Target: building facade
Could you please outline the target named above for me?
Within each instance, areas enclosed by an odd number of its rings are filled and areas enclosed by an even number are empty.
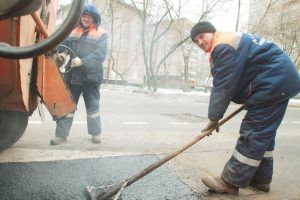
[[[100,10],[102,21],[102,27],[107,31],[109,38],[108,54],[104,66],[105,74],[104,72],[105,79],[125,82],[131,84],[143,85],[145,80],[146,73],[143,54],[141,32],[142,22],[139,14],[140,10],[128,4],[121,0],[91,0],[86,1],[95,5]],[[179,87],[187,79],[193,85],[199,85],[204,86],[205,82],[209,75],[209,66],[207,56],[202,53],[189,39],[166,59],[159,68],[157,75],[158,79],[164,79],[168,80],[173,79],[173,87]],[[194,23],[184,18],[174,20],[170,29],[155,45],[154,54],[153,65],[157,65],[172,46],[182,40],[182,38],[189,36],[190,30]],[[150,42],[155,28],[155,24],[147,23],[145,33],[146,43]],[[58,15],[58,24],[62,22],[71,5],[67,4],[60,7]],[[164,23],[159,28],[164,29]],[[164,22],[166,26],[170,22]]]
[[[250,6],[249,23],[249,32],[258,35],[275,42],[283,48],[290,56],[300,70],[300,0],[267,0],[263,1],[257,0],[251,0]]]

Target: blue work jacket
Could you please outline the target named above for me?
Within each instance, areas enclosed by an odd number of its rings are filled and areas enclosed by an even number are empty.
[[[218,120],[222,118],[227,108],[231,101],[240,104],[245,104],[246,109],[262,107],[275,104],[286,100],[297,94],[300,90],[300,76],[295,66],[287,54],[275,44],[264,39],[245,33],[223,32],[216,32],[214,36],[210,57],[211,67],[211,72],[213,76],[213,87],[211,92],[208,116],[209,120]]]
[[[70,72],[65,75],[65,79],[66,81],[76,85],[98,85],[102,83],[103,77],[103,63],[106,57],[107,51],[107,35],[104,30],[100,28],[96,29],[96,25],[90,27],[90,29],[86,31],[79,26],[73,30],[69,37],[64,41],[64,44],[72,49],[76,55],[74,55],[78,57],[82,60],[82,65],[78,67],[74,67]]]

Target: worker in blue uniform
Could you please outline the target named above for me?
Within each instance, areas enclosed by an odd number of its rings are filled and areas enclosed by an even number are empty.
[[[213,87],[211,91],[208,113],[209,122],[202,132],[214,128],[218,131],[219,127],[218,121],[222,118],[231,101],[240,104],[244,104],[247,112],[241,124],[239,137],[234,151],[230,159],[225,166],[220,176],[214,177],[209,176],[202,179],[203,183],[212,190],[218,193],[223,193],[238,194],[239,188],[244,188],[250,185],[260,190],[267,192],[270,190],[270,184],[272,180],[273,168],[273,158],[272,153],[274,149],[276,132],[284,116],[290,98],[296,95],[300,90],[300,77],[295,66],[287,54],[275,44],[262,38],[250,34],[234,32],[219,32],[210,22],[202,21],[196,24],[191,30],[190,36],[193,42],[197,45],[205,52],[210,54],[211,71],[213,78]]]
[[[77,105],[80,96],[82,93],[85,104],[87,115],[87,122],[88,134],[92,136],[91,140],[94,143],[101,143],[100,135],[102,131],[100,115],[100,88],[103,78],[103,63],[106,57],[107,51],[107,43],[108,39],[107,34],[104,29],[100,28],[101,20],[100,14],[97,8],[91,4],[85,4],[79,24],[72,32],[69,37],[62,43],[72,49],[76,57],[68,64],[67,68],[71,70],[64,77],[65,81],[69,88],[74,99]],[[50,141],[50,145],[58,145],[66,142],[74,117],[74,112],[56,120],[57,124],[55,134],[56,137]],[[64,60],[66,55],[61,52],[60,57]]]

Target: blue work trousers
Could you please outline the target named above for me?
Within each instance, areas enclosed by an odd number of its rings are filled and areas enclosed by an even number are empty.
[[[88,134],[93,135],[97,135],[101,134],[101,125],[99,105],[100,101],[100,90],[99,92],[100,86],[98,85],[80,85],[68,84],[70,90],[73,97],[76,102],[76,106],[78,104],[79,98],[82,93],[84,100],[86,109]],[[70,129],[72,125],[75,111],[62,118],[59,118],[56,122],[57,124],[55,133],[57,137],[67,137],[69,134]]]
[[[288,100],[278,104],[248,110],[242,122],[240,129],[240,137],[239,137],[233,154],[225,166],[222,173],[222,178],[229,183],[238,187],[243,188],[247,187],[251,182],[271,184],[273,171],[273,152],[275,144],[275,140],[276,132],[284,116],[288,104]]]

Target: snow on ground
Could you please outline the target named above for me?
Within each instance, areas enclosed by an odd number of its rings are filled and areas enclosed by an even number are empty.
[[[195,90],[184,92],[183,90],[177,89],[168,89],[158,88],[158,92],[157,90],[156,94],[169,95],[175,95],[194,96],[203,96],[208,97],[210,96],[210,92],[201,91]],[[116,90],[122,92],[132,92],[149,94],[152,93],[147,90],[147,87],[142,87],[132,86],[126,85],[128,86],[119,85],[107,84],[103,84],[101,87],[102,90]],[[297,98],[290,99],[289,104],[289,106],[296,107],[300,107],[300,98],[299,100],[300,93],[299,95],[298,93]]]
[[[103,84],[101,87],[101,89],[106,90],[117,90],[121,92],[124,91],[130,92],[145,93],[152,93],[147,90],[147,87],[126,86],[121,85]],[[194,90],[185,92],[183,90],[177,89],[168,89],[158,88],[157,94],[170,94],[175,95],[173,94],[192,96],[192,95],[199,96],[210,96],[210,93],[208,92],[202,91],[198,91]]]

